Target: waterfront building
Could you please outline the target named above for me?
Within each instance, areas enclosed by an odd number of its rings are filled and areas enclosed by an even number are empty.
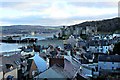
[[[120,55],[100,55],[98,58],[98,70],[101,76],[102,75],[107,75],[105,74],[110,75],[112,75],[110,74],[115,75],[120,75]]]

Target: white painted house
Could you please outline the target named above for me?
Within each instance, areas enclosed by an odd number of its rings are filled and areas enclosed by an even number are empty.
[[[102,70],[100,69],[107,70],[115,70],[119,68],[120,68],[120,55],[100,55],[98,58],[98,71]]]
[[[115,33],[114,32],[113,37],[120,37],[120,34],[119,33]]]
[[[91,67],[88,66],[83,64],[81,67],[81,74],[85,76],[86,77],[92,77],[93,76],[93,72]]]
[[[93,40],[88,43],[89,48],[88,46],[88,51],[90,51],[94,53],[107,53],[109,49],[109,46],[107,41],[106,40],[102,40],[96,41],[98,40]]]

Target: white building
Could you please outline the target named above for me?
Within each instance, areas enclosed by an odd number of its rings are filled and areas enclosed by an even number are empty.
[[[92,77],[93,76],[93,72],[91,67],[84,65],[82,65],[81,68],[81,74],[85,76],[86,77]]]
[[[90,46],[88,50],[93,52],[94,53],[107,53],[109,48],[109,46]]]
[[[106,70],[115,70],[119,68],[120,68],[120,55],[100,55],[98,58],[98,71],[103,70],[101,69]]]
[[[34,54],[34,49],[31,53],[31,51],[22,51],[21,54],[23,56],[25,56],[29,55],[34,56],[35,52]]]
[[[113,35],[113,39],[115,37],[120,37],[120,34],[116,33],[114,33]]]
[[[107,53],[109,49],[109,46],[107,40],[102,40],[96,41],[98,40],[93,40],[88,43],[89,48],[88,46],[88,51],[90,51],[94,53]]]

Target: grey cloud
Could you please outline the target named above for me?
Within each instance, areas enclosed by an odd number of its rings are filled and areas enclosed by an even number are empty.
[[[75,6],[88,7],[93,7],[104,8],[117,7],[118,7],[116,3],[116,6],[115,3],[111,2],[71,2],[70,4],[74,5]]]
[[[1,5],[4,9],[4,7],[8,7],[11,8],[23,3],[24,2],[1,2]]]
[[[42,17],[35,15],[37,16],[31,16],[18,18],[14,19],[16,18],[8,19],[10,18],[6,19],[5,18],[1,20],[4,22],[8,22],[12,24],[30,24],[43,25],[50,26],[59,25],[74,24],[74,21],[83,21],[84,20],[88,21],[91,20],[89,21],[94,20],[96,20],[108,18],[118,17],[114,15],[117,15],[115,14],[111,14],[107,15],[96,16],[86,17],[88,16],[84,17],[78,17],[78,16],[65,19],[59,19],[45,18],[40,18]]]

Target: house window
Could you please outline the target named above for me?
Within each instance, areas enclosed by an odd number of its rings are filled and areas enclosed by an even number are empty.
[[[107,50],[107,47],[106,48]]]
[[[99,52],[99,49],[96,50]]]
[[[114,62],[111,63],[114,64]]]
[[[112,67],[112,71],[114,68],[115,67]]]
[[[35,71],[32,71],[32,75],[34,76],[35,75]]]

